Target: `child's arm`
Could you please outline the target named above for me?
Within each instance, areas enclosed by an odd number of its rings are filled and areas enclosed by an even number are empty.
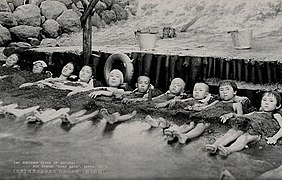
[[[275,119],[278,123],[280,127],[279,131],[273,136],[271,137],[266,137],[267,143],[268,144],[276,144],[278,139],[282,137],[282,116],[280,114],[276,113],[275,115],[274,113],[274,117]]]
[[[106,96],[111,96],[114,94],[112,93],[114,92],[110,91],[97,90],[92,92],[89,94],[90,99],[91,98],[96,98],[96,97],[101,95]]]
[[[212,106],[213,106],[220,101],[216,100],[215,101],[207,105],[203,104],[196,104],[192,106],[191,107],[192,110],[196,111],[200,111]],[[188,106],[187,108],[189,109]]]
[[[233,117],[237,117],[239,115],[243,115],[243,110],[242,105],[239,101],[238,103],[233,103],[233,108],[234,112],[226,114],[225,114],[221,116],[220,117],[221,122],[224,123],[229,119]]]
[[[171,100],[167,101],[161,103],[157,103],[155,107],[158,108],[162,108],[168,106],[170,104]]]
[[[166,94],[162,94],[153,98],[152,99],[153,101],[156,100],[163,98],[165,95]]]

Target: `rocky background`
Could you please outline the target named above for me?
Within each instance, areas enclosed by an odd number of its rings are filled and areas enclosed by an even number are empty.
[[[82,3],[78,0],[0,0],[0,46],[22,47],[22,49],[26,49],[37,46],[45,47],[48,46],[60,46],[56,40],[56,39],[65,34],[69,34],[82,31],[81,30],[80,18],[84,10]],[[125,20],[130,16],[135,15],[137,10],[134,5],[133,1],[119,0],[100,0],[95,7],[95,12],[92,17],[92,24],[95,32],[99,28],[104,28],[113,22]],[[4,52],[7,56],[9,53]]]
[[[194,49],[205,46],[205,52],[209,52],[209,46],[205,43],[210,43],[210,46],[221,47],[231,42],[230,34],[226,34],[230,30],[245,28],[249,28],[253,29],[253,39],[258,40],[265,38],[271,38],[271,44],[276,44],[282,42],[282,0],[192,0],[100,0],[96,6],[92,19],[93,30],[92,43],[93,47],[102,46],[108,48],[115,49],[123,47],[132,51],[138,50],[138,42],[133,34],[136,29],[151,28],[159,32],[158,36],[162,37],[162,31],[164,27],[171,27],[175,28],[176,34],[176,38],[163,39],[158,41],[157,46],[158,50],[167,52],[169,50],[175,52]],[[40,46],[82,46],[82,33],[79,19],[83,10],[82,3],[78,0],[58,0],[54,1],[46,0],[25,0],[26,5],[23,0],[0,0],[0,46],[37,46],[40,42]],[[181,32],[181,29],[194,18],[202,14],[203,15],[185,32]],[[209,53],[216,51],[212,48]],[[266,41],[265,46],[270,43]],[[215,53],[219,55],[220,51]],[[21,41],[21,43],[14,44]]]

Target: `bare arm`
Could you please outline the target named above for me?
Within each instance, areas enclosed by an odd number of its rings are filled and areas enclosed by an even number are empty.
[[[225,114],[221,116],[220,117],[221,122],[224,123],[229,119],[233,117],[237,117],[243,115],[243,110],[242,105],[239,101],[238,103],[233,103],[233,108],[234,112],[226,114]]]
[[[280,127],[279,131],[273,136],[271,137],[266,137],[267,141],[267,144],[276,144],[278,139],[282,137],[282,116],[279,114],[274,114],[274,118],[278,123]]]

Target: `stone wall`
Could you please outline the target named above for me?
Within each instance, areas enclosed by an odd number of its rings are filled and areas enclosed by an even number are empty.
[[[35,47],[38,46],[59,46],[55,39],[65,33],[81,32],[80,18],[84,11],[81,1],[77,0],[0,0],[0,47],[6,46],[13,42],[26,42],[25,46]],[[92,25],[97,28],[104,28],[108,25],[117,21],[126,20],[128,17],[136,14],[136,10],[134,1],[126,0],[101,0],[96,4],[92,19]]]

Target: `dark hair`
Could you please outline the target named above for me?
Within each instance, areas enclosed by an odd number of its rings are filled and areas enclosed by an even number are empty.
[[[234,81],[228,80],[223,80],[219,82],[219,88],[220,86],[229,85],[233,88],[234,92],[237,91],[238,88],[237,87],[236,83]]]
[[[263,97],[267,94],[272,95],[276,98],[277,102],[276,107],[280,106],[281,104],[281,97],[279,93],[275,91],[269,91],[265,92],[262,96]]]

